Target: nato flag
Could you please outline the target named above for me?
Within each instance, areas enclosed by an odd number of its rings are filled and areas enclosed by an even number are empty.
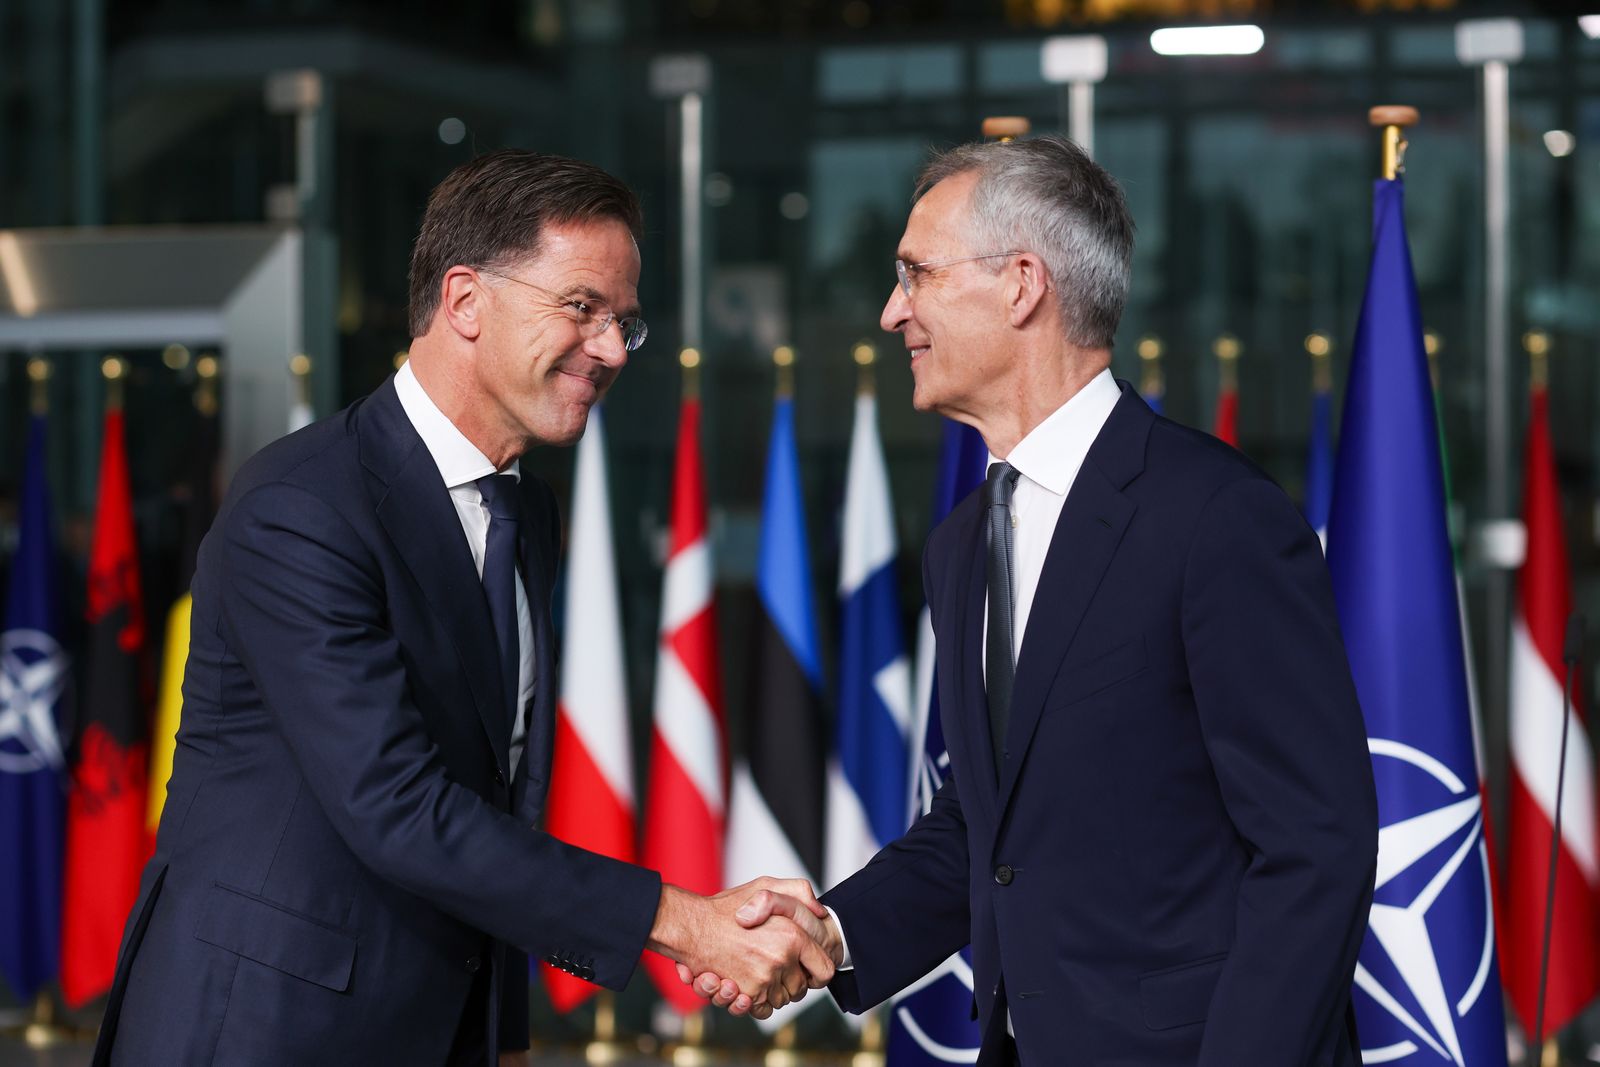
[[[51,535],[50,505],[45,474],[45,417],[36,414],[30,423],[20,504],[18,548],[12,566],[0,644],[0,971],[18,998],[28,1000],[58,975],[62,860],[65,808],[65,771],[59,723],[70,671],[61,646],[55,551]]]
[[[1506,1044],[1479,788],[1437,425],[1403,217],[1403,187],[1398,180],[1378,180],[1374,195],[1373,253],[1345,399],[1328,536],[1328,561],[1350,663],[1367,724],[1379,800],[1380,838],[1374,904],[1356,972],[1354,998],[1365,1063],[1506,1067]]]

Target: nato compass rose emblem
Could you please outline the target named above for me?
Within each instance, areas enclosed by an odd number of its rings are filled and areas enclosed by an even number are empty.
[[[1363,1064],[1409,1062],[1467,1067],[1496,1055],[1505,1063],[1495,964],[1489,873],[1478,782],[1465,782],[1440,761],[1416,747],[1375,737],[1368,742],[1383,797],[1409,813],[1380,828],[1375,892],[1367,935],[1354,976]]]
[[[55,720],[55,709],[67,683],[67,658],[57,642],[42,630],[14,629],[0,634],[0,773],[24,774],[46,769],[59,770],[65,763]]]

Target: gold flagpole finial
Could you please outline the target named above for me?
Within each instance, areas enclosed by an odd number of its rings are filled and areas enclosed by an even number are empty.
[[[1382,129],[1383,143],[1382,175],[1386,180],[1393,180],[1404,171],[1404,157],[1407,146],[1403,130],[1418,123],[1420,116],[1416,108],[1404,105],[1381,105],[1370,108],[1368,114],[1369,124]]]
[[[871,395],[875,390],[874,369],[877,355],[875,347],[870,342],[863,340],[852,347],[852,359],[858,367],[858,394]]]
[[[51,363],[43,357],[34,357],[27,361],[27,374],[31,384],[30,401],[32,414],[43,415],[48,412],[48,384],[52,370]]]
[[[698,349],[691,347],[686,347],[679,352],[679,364],[684,370],[682,390],[684,399],[698,400],[700,395],[700,372],[701,354]]]
[[[794,391],[794,365],[796,357],[795,349],[789,345],[779,345],[772,351],[772,361],[777,370],[775,391],[778,398],[792,398]]]
[[[1027,135],[1031,129],[1031,120],[1021,116],[992,116],[984,119],[981,128],[983,139],[1005,142]]]
[[[1524,349],[1528,354],[1531,362],[1530,383],[1533,388],[1541,390],[1548,388],[1548,358],[1550,346],[1550,335],[1543,330],[1535,329],[1523,334],[1522,341]]]

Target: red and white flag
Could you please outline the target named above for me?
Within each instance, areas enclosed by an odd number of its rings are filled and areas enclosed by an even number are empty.
[[[1527,434],[1524,515],[1528,538],[1527,557],[1520,573],[1510,655],[1510,776],[1507,893],[1501,958],[1505,987],[1526,1029],[1535,1030],[1549,873],[1549,852],[1556,801],[1563,708],[1563,645],[1573,599],[1549,427],[1546,389],[1534,386]],[[1600,989],[1600,840],[1597,836],[1594,754],[1588,742],[1575,675],[1567,750],[1548,983],[1542,1031],[1551,1035],[1571,1021]]]
[[[562,663],[551,785],[547,805],[546,829],[561,840],[628,863],[635,860],[635,806],[623,642],[611,524],[601,408],[591,410],[586,431],[577,448],[566,566],[565,653]],[[547,990],[557,1011],[566,1013],[600,990],[597,986],[545,964],[541,966]]]
[[[655,691],[650,777],[645,810],[644,865],[660,871],[664,881],[701,894],[714,894],[722,889],[722,859],[726,797],[725,726],[718,665],[705,484],[699,448],[700,402],[686,395],[681,410],[671,504],[670,544],[663,585]],[[643,963],[665,1000],[683,1015],[703,1008],[705,1002],[680,981],[673,962],[648,951]]]

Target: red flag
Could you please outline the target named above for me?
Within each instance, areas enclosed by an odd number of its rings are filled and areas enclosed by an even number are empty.
[[[587,430],[577,448],[566,576],[566,654],[562,661],[553,768],[545,822],[548,831],[564,841],[630,863],[635,857],[634,797],[622,633],[609,509],[601,408],[590,412]],[[558,1012],[566,1013],[599,991],[599,987],[546,964],[542,966],[545,985]]]
[[[1549,427],[1546,389],[1534,385],[1526,448],[1524,519],[1528,537],[1527,556],[1520,574],[1511,648],[1511,761],[1506,892],[1502,958],[1504,985],[1526,1029],[1534,1030],[1549,878],[1549,854],[1560,758],[1560,735],[1563,717],[1564,637],[1573,599]],[[1543,1032],[1551,1035],[1576,1017],[1600,989],[1600,839],[1597,835],[1594,754],[1588,742],[1575,672],[1561,815],[1562,837],[1558,863]]]
[[[726,803],[725,731],[717,653],[705,486],[699,447],[700,404],[697,398],[685,397],[681,410],[671,508],[670,548],[664,577],[656,679],[650,779],[647,796],[643,864],[660,871],[665,881],[704,895],[722,889],[722,849]],[[680,981],[671,960],[648,952],[643,963],[664,997],[680,1014],[692,1014],[706,1004]]]
[[[145,633],[122,412],[116,406],[106,412],[96,513],[87,580],[88,645],[82,718],[69,792],[63,911],[61,985],[67,1003],[76,1007],[110,988],[123,927],[135,900],[144,860],[148,737],[143,660]]]

